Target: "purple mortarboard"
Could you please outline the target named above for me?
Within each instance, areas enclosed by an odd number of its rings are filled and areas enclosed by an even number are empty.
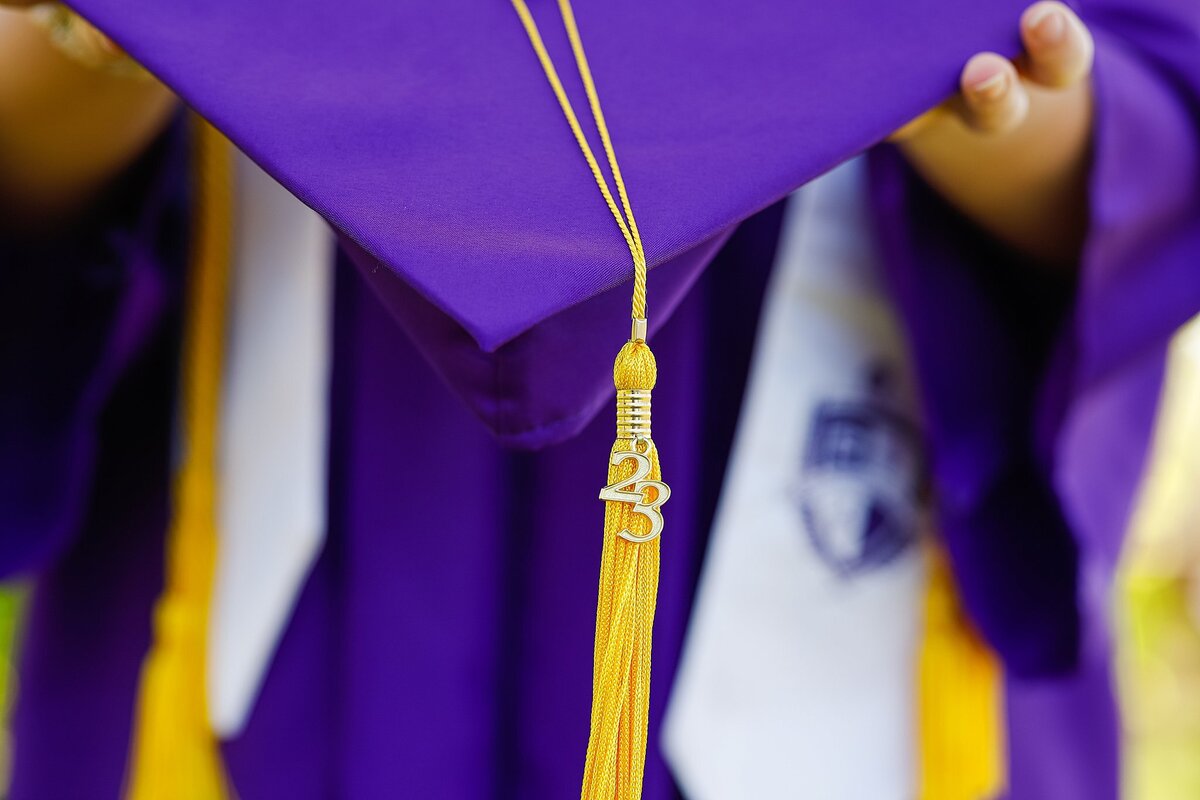
[[[505,441],[534,446],[575,433],[611,389],[607,375],[613,347],[627,326],[627,289],[609,293],[631,277],[630,255],[581,157],[509,2],[350,0],[280,4],[262,0],[76,0],[73,5],[153,71],[296,195],[335,225],[414,338],[453,387]],[[1015,21],[1024,0],[967,4],[945,0],[846,0],[842,3],[583,0],[576,11],[650,262],[651,319],[662,322],[735,224],[882,137],[953,91],[960,65],[979,49],[1017,50]],[[532,7],[577,110],[587,109],[555,4],[541,0]],[[525,369],[534,349],[547,354],[535,375]]]

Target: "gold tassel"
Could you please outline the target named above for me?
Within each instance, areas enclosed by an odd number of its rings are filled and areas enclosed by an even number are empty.
[[[558,7],[620,201],[618,205],[580,124],[525,0],[511,0],[550,86],[600,192],[629,249],[634,267],[632,294],[633,333],[614,361],[614,380],[617,391],[618,437],[610,453],[609,483],[599,495],[606,502],[605,529],[596,618],[591,726],[581,794],[583,800],[637,800],[641,796],[647,740],[652,632],[658,582],[662,517],[659,508],[670,497],[669,487],[662,482],[658,454],[650,434],[650,394],[658,377],[655,359],[646,342],[646,290],[648,267],[645,252],[570,1],[558,0]]]
[[[610,453],[609,484],[599,495],[606,500],[604,538],[597,605],[591,725],[581,796],[585,800],[634,800],[641,796],[647,740],[652,634],[658,584],[662,521],[658,508],[669,498],[669,489],[662,483],[659,457],[650,433],[650,394],[658,375],[653,353],[643,340],[631,340],[621,349],[614,366],[614,380],[618,393],[618,435]]]
[[[184,458],[175,487],[173,520],[167,538],[165,587],[154,611],[152,648],[143,664],[126,793],[127,800],[222,800],[230,796],[217,741],[207,719],[206,662],[210,599],[217,556],[216,491],[216,449],[225,309],[232,234],[232,154],[228,142],[206,123],[199,123],[196,132],[193,262],[189,265],[190,307],[185,334],[181,417]]]
[[[918,666],[919,698],[919,800],[994,800],[1006,787],[1006,760],[1002,705],[1002,671],[995,657],[974,630],[961,607],[945,555],[937,550],[930,560],[924,612],[924,632]]]

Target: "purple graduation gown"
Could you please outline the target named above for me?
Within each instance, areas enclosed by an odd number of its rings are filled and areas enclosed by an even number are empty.
[[[586,740],[601,505],[595,498],[614,430],[607,414],[590,421],[572,441],[532,454],[505,450],[446,387],[355,269],[343,259],[336,277],[328,542],[309,578],[245,734],[226,746],[227,765],[242,798],[557,797],[576,792]],[[24,299],[47,297],[45,305],[14,304],[5,325],[45,337],[42,358],[62,373],[37,377],[17,370],[35,354],[13,349],[5,399],[18,405],[5,432],[33,423],[46,437],[9,451],[7,478],[24,462],[34,488],[65,492],[85,510],[64,520],[62,496],[5,498],[6,567],[42,568],[23,654],[13,798],[116,798],[123,774],[139,664],[149,642],[150,608],[161,587],[183,263],[183,237],[155,232],[179,228],[185,209],[178,191],[133,220],[110,219],[83,232],[70,251],[9,251],[4,276],[21,278]],[[781,213],[777,206],[743,226],[689,291],[656,341],[665,379],[655,396],[665,413],[655,438],[673,457],[672,480],[684,498],[673,511],[674,540],[662,576],[655,668],[666,677],[673,672],[744,383],[754,325],[713,341],[711,319],[719,304],[734,302],[753,321],[772,260]],[[177,142],[167,141],[153,157],[162,180],[181,188]],[[672,779],[655,751],[647,780],[647,798],[673,796]],[[76,294],[98,319],[64,325]],[[113,268],[100,291],[89,285],[94,268],[84,258]],[[117,380],[106,375],[115,350],[130,351]],[[74,488],[56,485],[67,467],[87,475]],[[588,358],[612,363],[611,343],[601,341]],[[665,682],[653,699],[658,721],[668,696]],[[8,515],[9,507],[39,521],[40,527]],[[138,331],[136,347],[123,341],[125,327]],[[104,402],[70,401],[102,392]],[[100,442],[94,452],[78,442],[85,437]]]
[[[568,309],[488,355],[387,271],[373,270],[351,243],[336,288],[328,542],[303,592],[245,734],[225,747],[229,769],[242,798],[506,797],[557,799],[577,792],[586,733],[603,458],[612,438],[607,379],[627,298],[624,286]],[[954,216],[885,150],[875,154],[873,191],[888,274],[914,346],[923,391],[939,516],[969,609],[1010,666],[1011,800],[1111,800],[1116,797],[1115,725],[1107,675],[1103,593],[1113,566],[1148,438],[1167,338],[1200,307],[1200,153],[1195,119],[1200,100],[1200,20],[1186,0],[1153,0],[1137,4],[1086,3],[1082,10],[1097,35],[1097,114],[1090,236],[1078,283],[1056,287]],[[178,134],[165,138],[68,241],[4,243],[0,265],[0,571],[41,573],[24,650],[16,727],[15,798],[116,798],[123,773],[140,659],[148,646],[150,607],[161,586],[186,220]],[[655,432],[674,491],[660,594],[651,736],[661,722],[743,387],[757,310],[776,242],[779,214],[775,208],[655,269],[656,349],[662,368]],[[676,796],[666,765],[651,750],[645,800]],[[454,485],[466,499],[441,502]]]

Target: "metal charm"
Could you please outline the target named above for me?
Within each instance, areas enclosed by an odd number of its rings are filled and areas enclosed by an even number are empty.
[[[651,470],[651,462],[647,456],[637,451],[620,451],[612,454],[610,461],[612,466],[618,466],[629,460],[635,461],[636,467],[634,473],[629,477],[608,485],[600,491],[599,498],[606,501],[633,503],[633,512],[643,515],[650,521],[650,532],[639,536],[626,529],[619,532],[618,536],[632,542],[638,543],[651,541],[661,534],[664,524],[663,518],[659,509],[670,497],[670,487],[662,481],[645,479]],[[655,492],[653,499],[646,503],[646,488],[653,488]]]

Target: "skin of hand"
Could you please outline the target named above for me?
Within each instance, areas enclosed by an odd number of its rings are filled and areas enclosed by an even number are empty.
[[[48,225],[80,208],[136,158],[166,125],[177,103],[173,95],[157,81],[117,76],[77,64],[54,46],[46,32],[31,20],[24,7],[35,5],[25,0],[0,0],[0,227],[25,229]]]
[[[1090,77],[1095,45],[1088,29],[1069,7],[1055,0],[1043,0],[1027,7],[1019,22],[1024,51],[1014,62],[996,53],[982,52],[971,58],[960,73],[960,94],[901,128],[891,138],[919,174],[949,202],[997,238],[1041,263],[1069,269],[1078,263],[1087,223],[1086,185],[1089,161],[1093,104]]]

